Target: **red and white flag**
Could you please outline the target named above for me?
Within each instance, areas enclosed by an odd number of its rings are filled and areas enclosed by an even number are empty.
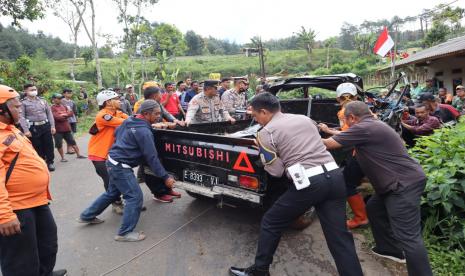
[[[374,53],[379,55],[383,57],[391,50],[394,45],[394,42],[388,32],[387,27],[384,27],[384,29],[377,41],[374,48]]]

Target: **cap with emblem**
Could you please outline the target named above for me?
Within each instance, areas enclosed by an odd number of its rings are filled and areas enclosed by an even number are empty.
[[[139,114],[141,114],[146,111],[149,111],[155,108],[160,108],[160,105],[154,100],[145,100],[140,106],[137,112]]]
[[[126,89],[131,88],[133,88],[133,85],[131,84],[127,84],[125,87]]]
[[[217,80],[205,80],[204,83],[204,88],[211,87],[217,87],[219,85],[219,81]]]
[[[10,99],[15,98],[20,96],[14,89],[8,86],[4,85],[0,85],[0,104],[4,103]]]
[[[464,90],[465,88],[463,85],[458,85],[456,88],[456,90]]]
[[[58,93],[54,93],[56,94],[53,94],[51,98],[54,99],[62,99],[63,97],[63,95]]]

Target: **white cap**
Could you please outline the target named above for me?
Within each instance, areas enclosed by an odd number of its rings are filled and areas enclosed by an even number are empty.
[[[98,105],[101,106],[108,100],[115,98],[118,98],[119,96],[116,92],[108,90],[104,90],[104,91],[99,92],[96,98]]]
[[[344,94],[349,94],[353,96],[356,96],[357,94],[357,89],[355,85],[351,83],[343,83],[339,85],[336,90],[336,95],[337,97],[341,97]]]
[[[131,88],[133,88],[133,85],[131,84],[127,84],[125,87],[126,89]]]

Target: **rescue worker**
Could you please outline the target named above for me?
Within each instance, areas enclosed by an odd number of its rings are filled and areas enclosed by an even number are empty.
[[[0,188],[0,264],[2,275],[7,276],[66,275],[66,270],[52,271],[55,265],[58,246],[57,241],[57,228],[52,214],[48,204],[50,199],[49,186],[50,176],[45,162],[37,153],[30,142],[21,131],[14,126],[20,121],[21,104],[18,93],[13,89],[4,85],[0,85],[0,177],[1,181]]]
[[[356,152],[350,151],[345,161],[345,165],[343,171],[343,173],[346,185],[347,195],[347,201],[352,210],[353,218],[347,221],[347,228],[352,229],[362,226],[367,225],[368,221],[364,199],[361,194],[356,188],[360,185],[361,181],[364,176],[364,174],[354,156]],[[340,130],[332,129],[324,124],[319,124],[320,130],[331,135],[338,135],[341,131],[345,131],[350,128],[344,118],[345,105],[353,101],[356,101],[358,93],[355,85],[351,83],[343,83],[338,86],[336,91],[337,99],[341,106],[341,110],[337,114],[341,126]]]
[[[190,101],[186,115],[186,123],[187,125],[200,123],[211,122],[230,121],[231,123],[235,123],[235,119],[231,117],[227,110],[224,107],[222,102],[217,94],[217,89],[218,81],[214,80],[206,80],[204,83],[204,91],[198,94]]]
[[[262,220],[258,243],[258,247],[254,265],[247,268],[229,268],[232,275],[251,276],[269,275],[269,268],[283,231],[296,219],[313,206],[315,206],[328,246],[340,275],[363,275],[356,252],[353,237],[346,227],[346,217],[345,202],[346,194],[343,174],[322,142],[317,128],[313,121],[307,116],[281,113],[278,98],[270,93],[265,92],[257,95],[250,102],[253,117],[263,128],[258,132],[257,139],[261,158],[267,172],[274,177],[288,176],[293,182],[288,189],[273,205],[265,214]]]
[[[37,88],[32,84],[26,84],[24,88],[26,95],[22,102],[21,109],[21,117],[20,124],[25,134],[31,141],[38,154],[45,160],[49,171],[55,171],[54,160],[54,151],[53,136],[56,132],[54,119],[49,105],[46,100],[37,96]]]
[[[362,102],[357,101],[346,104],[344,113],[349,129],[323,141],[328,149],[335,149],[343,147],[350,148],[355,147],[357,160],[373,186],[375,193],[367,203],[367,212],[376,246],[371,250],[375,255],[402,263],[407,263],[407,269],[410,276],[420,275],[425,276],[432,275],[427,253],[421,234],[421,225],[420,202],[426,183],[426,176],[419,164],[409,156],[401,138],[393,129],[383,122],[373,117],[367,105]]]
[[[117,241],[126,241],[131,242],[145,240],[145,235],[141,232],[135,232],[134,230],[138,222],[143,203],[143,194],[141,189],[133,172],[133,168],[139,165],[143,162],[147,163],[156,176],[163,178],[166,186],[172,188],[175,182],[174,178],[167,173],[158,158],[151,125],[159,119],[161,113],[159,104],[153,100],[147,100],[142,103],[138,114],[125,120],[121,126],[115,132],[116,140],[109,153],[107,163],[110,180],[109,190],[104,193],[89,207],[82,213],[79,219],[80,222],[94,224],[104,222],[96,217],[96,216],[102,213],[109,204],[119,199],[120,193],[124,196],[125,204],[121,227],[114,239]]]
[[[234,82],[234,88],[225,91],[221,97],[221,100],[225,108],[233,117],[237,110],[246,110],[247,106],[247,81],[244,79],[236,79]]]
[[[129,116],[119,110],[120,104],[119,95],[113,91],[105,90],[97,94],[97,103],[100,109],[96,116],[95,121],[90,131],[91,137],[88,146],[88,158],[91,160],[96,172],[101,178],[103,180],[105,191],[107,191],[109,187],[109,177],[106,165],[106,162],[108,158],[108,153],[115,140],[114,133],[116,128],[122,124],[124,120]],[[117,199],[112,204],[112,208],[115,213],[119,214],[123,214],[123,206],[121,200]]]

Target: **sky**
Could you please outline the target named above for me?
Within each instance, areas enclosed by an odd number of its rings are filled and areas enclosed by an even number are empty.
[[[236,42],[240,44],[250,42],[250,38],[257,35],[261,36],[263,40],[287,37],[298,31],[302,26],[316,30],[317,34],[316,40],[323,40],[329,37],[338,35],[343,23],[359,24],[366,20],[390,19],[395,15],[402,17],[419,15],[425,7],[430,9],[439,4],[452,2],[455,0],[409,0],[371,1],[354,0],[350,1],[336,0],[323,0],[319,1],[301,0],[266,1],[262,0],[160,0],[157,4],[143,9],[142,15],[150,21],[163,22],[173,24],[184,33],[190,29],[203,36],[211,36]],[[104,34],[110,34],[116,38],[122,36],[122,27],[117,21],[118,12],[115,3],[110,0],[96,0],[97,33]],[[46,34],[60,37],[64,41],[71,42],[68,27],[59,18],[55,17],[51,11],[47,11],[45,18],[34,22],[22,21],[23,28],[35,33],[40,30]],[[79,45],[90,45],[89,40],[82,29],[79,38]],[[420,29],[419,23],[409,23],[404,27],[410,29]],[[465,7],[465,0],[457,0],[452,6]],[[12,21],[3,17],[0,22],[5,25]],[[100,37],[99,44],[103,44],[105,40]]]

